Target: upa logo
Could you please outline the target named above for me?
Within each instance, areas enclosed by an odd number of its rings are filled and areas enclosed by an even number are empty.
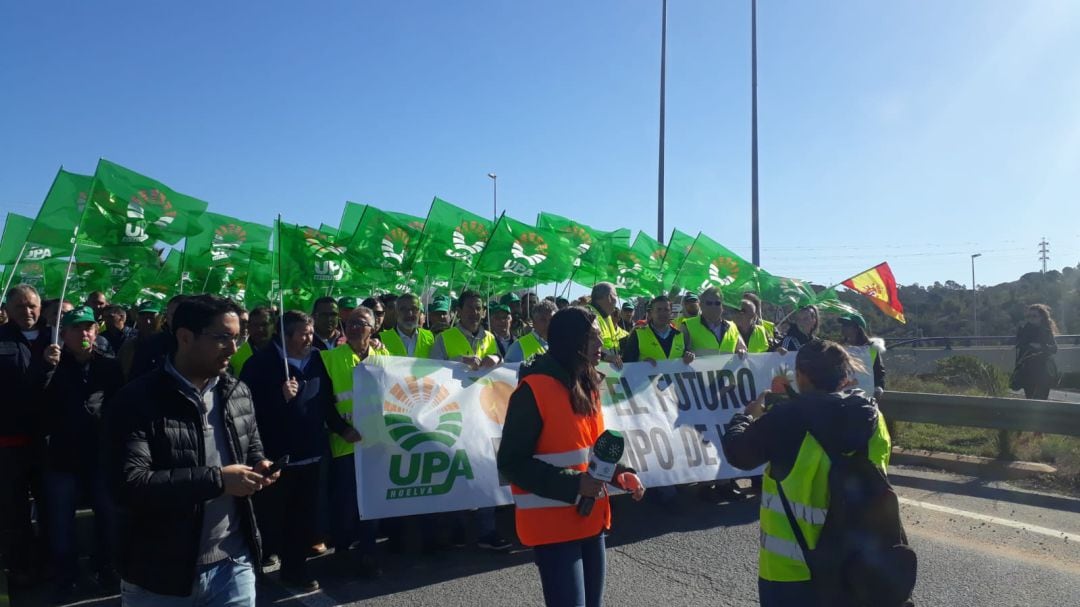
[[[576,225],[572,225],[561,230],[571,242],[577,242],[576,248],[578,252],[578,257],[574,259],[573,264],[576,268],[581,265],[581,257],[585,255],[590,249],[592,244],[592,236],[584,229]]]
[[[726,257],[718,257],[710,262],[709,269],[709,279],[703,283],[701,288],[703,289],[713,285],[724,286],[734,283],[738,278],[740,269],[739,264],[733,259]]]
[[[127,217],[128,221],[125,225],[123,243],[142,243],[149,239],[149,235],[145,232],[148,221],[152,226],[163,229],[167,227],[176,219],[177,213],[173,206],[164,193],[156,189],[151,190],[140,190],[129,199],[127,210]]]
[[[314,261],[314,279],[318,281],[330,281],[337,282],[342,280],[345,274],[345,270],[342,264],[337,261],[331,260]]]
[[[50,248],[46,247],[36,247],[36,246],[26,251],[24,255],[24,259],[29,260],[43,260],[52,257],[52,252]]]
[[[449,391],[430,377],[419,378],[410,376],[392,386],[386,395],[383,404],[383,420],[390,436],[404,452],[392,455],[390,461],[389,478],[393,487],[387,490],[386,499],[394,499],[437,496],[448,493],[459,478],[474,479],[473,471],[465,449],[453,449],[462,432],[462,416],[459,405],[454,401],[447,402]]]
[[[516,238],[511,246],[511,253],[512,259],[508,259],[504,264],[503,271],[520,276],[531,276],[535,273],[532,268],[538,265],[547,259],[548,245],[538,233],[528,232]]]
[[[327,236],[311,228],[304,228],[305,243],[317,259],[314,263],[314,280],[338,282],[344,278],[346,271],[346,264],[338,259],[324,259],[328,256],[339,257],[345,253],[345,247],[332,244]]]
[[[392,264],[386,263],[387,267],[395,265],[399,265],[403,263],[406,251],[406,247],[410,240],[409,234],[403,229],[399,227],[395,227],[384,236],[381,243],[382,253],[383,257],[388,260],[393,260],[397,264]]]
[[[247,234],[243,227],[232,223],[219,226],[215,229],[211,245],[211,253],[212,261],[221,261],[226,259],[230,256],[230,251],[238,250],[247,240]]]
[[[482,252],[489,236],[488,229],[481,223],[474,221],[463,221],[454,231],[452,237],[452,248],[446,251],[447,256],[464,261],[471,264],[473,256]]]

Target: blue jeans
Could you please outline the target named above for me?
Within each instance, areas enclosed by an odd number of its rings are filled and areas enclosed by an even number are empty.
[[[48,524],[50,556],[58,582],[67,584],[76,582],[78,569],[75,530],[75,515],[82,496],[88,500],[94,511],[95,538],[94,563],[95,569],[100,572],[111,568],[112,542],[115,520],[115,513],[101,474],[91,472],[81,473],[57,471],[47,471],[45,477],[45,507]]]
[[[377,524],[375,520],[363,520],[359,518],[354,456],[350,455],[332,458],[329,465],[329,480],[328,487],[330,534],[337,551],[343,554],[352,544],[357,543],[356,552],[358,556],[374,554],[376,545]]]
[[[782,582],[770,581],[759,578],[759,599],[761,607],[818,607],[819,602],[811,582],[807,581],[799,582]]]
[[[533,549],[541,580],[545,602],[548,607],[601,607],[606,575],[605,535],[601,534],[595,537],[567,542],[537,546]]]
[[[191,595],[187,597],[180,597],[157,594],[125,581],[121,585],[121,607],[256,607],[255,586],[255,574],[249,557],[243,556],[235,559],[227,559],[211,564],[198,567]]]

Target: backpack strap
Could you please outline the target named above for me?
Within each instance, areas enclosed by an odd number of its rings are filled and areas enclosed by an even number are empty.
[[[791,526],[797,542],[803,554],[805,563],[810,567],[810,557],[811,551],[808,546],[806,539],[794,516],[793,511],[783,489],[780,481],[776,481],[775,483],[786,515]]]

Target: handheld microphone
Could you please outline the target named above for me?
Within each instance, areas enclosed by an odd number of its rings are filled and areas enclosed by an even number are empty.
[[[605,430],[598,438],[591,449],[587,474],[595,479],[608,483],[612,482],[614,478],[617,464],[622,458],[625,448],[625,441],[623,436],[620,432],[613,430]],[[580,516],[589,516],[594,505],[596,498],[584,497],[578,502],[577,511]]]

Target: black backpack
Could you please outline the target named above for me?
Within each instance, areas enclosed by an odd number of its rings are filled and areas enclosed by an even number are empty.
[[[822,605],[853,607],[900,607],[913,605],[911,595],[916,581],[917,563],[916,553],[910,548],[900,517],[898,498],[887,478],[868,458],[866,449],[848,455],[831,451],[822,443],[831,461],[829,476],[830,504],[822,531],[815,549],[809,549],[804,535],[796,522],[792,509],[779,481],[776,485],[788,519],[811,573],[811,580]]]

